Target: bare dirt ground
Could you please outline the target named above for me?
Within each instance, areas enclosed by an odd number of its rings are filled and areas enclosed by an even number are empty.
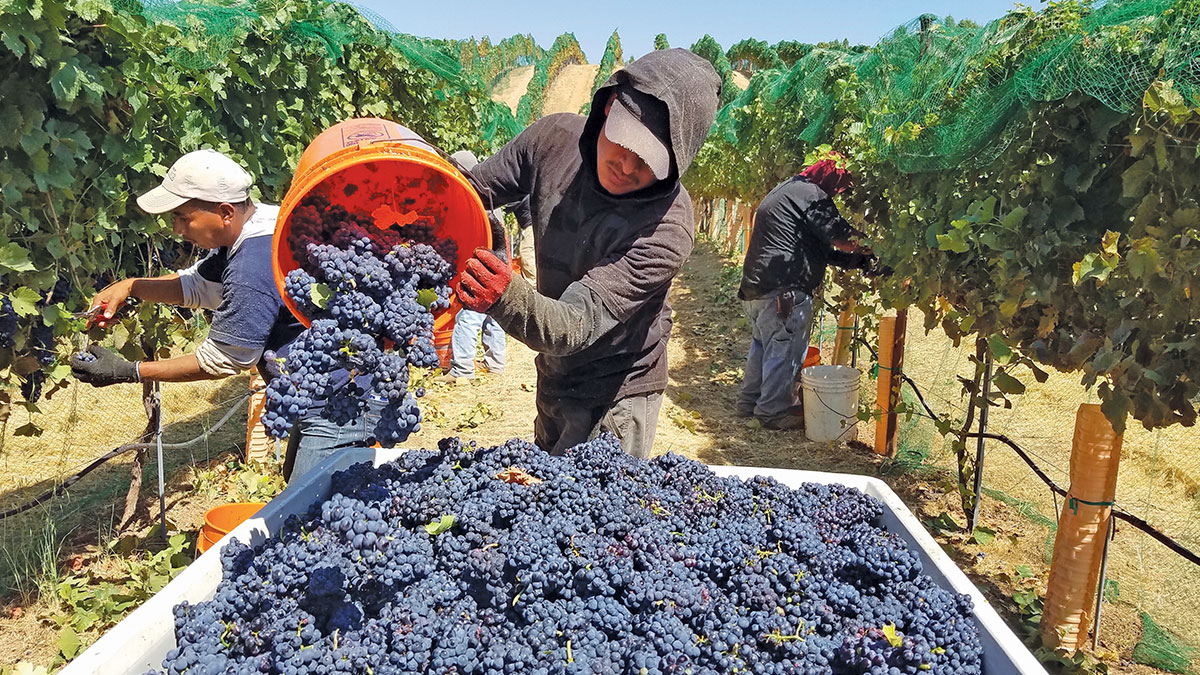
[[[752,73],[747,71],[735,70],[732,74],[734,83],[739,89],[744,91],[748,86]]]
[[[749,336],[739,303],[734,300],[729,261],[702,242],[671,289],[676,322],[669,348],[670,380],[655,442],[655,453],[675,452],[707,463],[790,468],[875,475],[887,481],[926,524],[947,513],[962,521],[956,485],[944,462],[940,439],[924,438],[933,461],[918,471],[907,470],[870,452],[872,425],[860,425],[859,443],[837,444],[807,442],[802,432],[764,430],[731,414]],[[100,395],[90,389],[66,389],[44,416],[55,434],[36,441],[12,438],[12,422],[4,439],[5,483],[0,486],[0,507],[12,506],[96,452],[94,444],[81,451],[63,438],[126,438],[141,428],[136,392],[114,387]],[[435,384],[429,374],[413,382],[429,387],[422,404],[423,428],[405,443],[406,447],[434,447],[442,437],[457,436],[487,445],[532,435],[535,377],[532,352],[510,338],[507,368],[500,375],[480,372],[475,380],[461,385]],[[1028,520],[1023,505],[990,498],[983,502],[982,522],[997,533],[995,539],[983,546],[963,534],[935,531],[935,537],[1014,628],[1021,622],[1012,595],[1021,590],[1044,592],[1048,566],[1044,553],[1048,530]],[[120,563],[101,544],[112,536],[101,524],[111,521],[127,486],[127,465],[81,480],[66,501],[74,512],[60,507],[19,523],[29,531],[26,542],[37,542],[39,527],[58,518],[69,532],[52,558],[52,576],[73,572],[96,581],[120,580]],[[216,504],[245,499],[240,476],[221,473],[227,461],[241,455],[245,415],[240,412],[229,422],[233,428],[201,448],[168,454],[168,515],[179,531],[196,533],[207,509]],[[23,659],[48,665],[57,650],[56,602],[34,594],[0,599],[0,666]],[[213,403],[228,401],[245,391],[244,379],[195,388],[167,388],[168,420],[184,420],[174,438],[189,438],[225,411]],[[1111,673],[1138,675],[1163,672],[1129,662],[1141,629],[1138,611],[1130,602],[1105,603],[1101,650]],[[911,342],[907,366],[921,382],[957,368],[939,343],[917,350]],[[147,534],[158,514],[152,473],[148,473],[136,521],[125,533]],[[993,485],[1019,494],[1019,475],[997,470]],[[1040,433],[1064,435],[1060,420],[1044,419]],[[939,401],[953,401],[952,391],[933,391]],[[909,443],[920,443],[921,428],[912,428]],[[14,545],[20,541],[11,530],[1,544]],[[124,408],[134,411],[119,419],[112,411]],[[98,636],[93,633],[83,636],[86,644]],[[826,360],[832,347],[824,340]]]
[[[547,86],[542,115],[548,115],[561,112],[577,113],[591,99],[592,87],[599,65],[587,64],[565,65]]]
[[[491,94],[492,100],[505,104],[515,113],[521,98],[526,92],[534,73],[534,65],[515,67],[503,74]]]

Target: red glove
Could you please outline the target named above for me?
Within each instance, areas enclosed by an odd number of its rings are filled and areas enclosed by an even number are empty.
[[[465,308],[478,312],[485,312],[494,305],[512,280],[512,270],[510,265],[490,250],[483,248],[476,248],[473,257],[466,262],[456,293]]]

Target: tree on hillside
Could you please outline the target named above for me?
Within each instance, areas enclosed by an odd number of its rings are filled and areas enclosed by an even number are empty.
[[[665,50],[670,48],[669,42],[665,33],[658,33],[654,39],[654,50]]]

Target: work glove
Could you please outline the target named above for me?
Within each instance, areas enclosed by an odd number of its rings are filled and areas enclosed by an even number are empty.
[[[478,312],[485,312],[495,304],[512,280],[512,270],[510,265],[499,257],[494,252],[484,248],[476,248],[472,258],[466,261],[456,292],[460,301],[467,309]]]
[[[776,308],[777,316],[786,321],[790,316],[794,308],[795,300],[793,292],[789,290],[782,293],[776,297]]]
[[[140,381],[136,362],[130,362],[113,352],[97,345],[92,345],[86,354],[77,353],[72,355],[70,362],[73,376],[80,381],[99,387],[120,383],[131,383]],[[95,359],[88,359],[90,354]]]
[[[868,278],[875,278],[885,276],[889,276],[894,273],[894,270],[888,266],[883,264],[874,254],[867,254],[866,259],[862,267],[864,276]]]
[[[487,212],[492,240],[492,250],[497,256],[503,260],[507,260],[511,259],[511,250],[508,237],[507,229],[502,219],[497,218],[491,210]]]

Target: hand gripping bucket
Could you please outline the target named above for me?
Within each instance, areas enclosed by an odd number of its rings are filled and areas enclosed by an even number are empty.
[[[818,366],[803,368],[801,382],[802,386],[806,436],[813,441],[827,441],[854,440],[857,436],[856,429],[859,385],[861,373],[857,369],[847,366]]]
[[[477,247],[491,248],[491,230],[482,202],[465,177],[418,134],[397,123],[377,117],[345,120],[320,133],[306,148],[294,173],[292,183],[282,202],[273,240],[273,270],[277,287],[288,309],[307,327],[309,321],[287,295],[283,287],[288,272],[299,267],[288,244],[293,210],[310,194],[321,194],[352,212],[369,215],[380,230],[393,225],[407,225],[419,219],[433,224],[436,237],[454,239],[459,249],[451,289],[456,285],[463,266]],[[452,292],[450,308],[435,312],[434,330],[435,344],[448,343],[456,313],[462,306]]]

